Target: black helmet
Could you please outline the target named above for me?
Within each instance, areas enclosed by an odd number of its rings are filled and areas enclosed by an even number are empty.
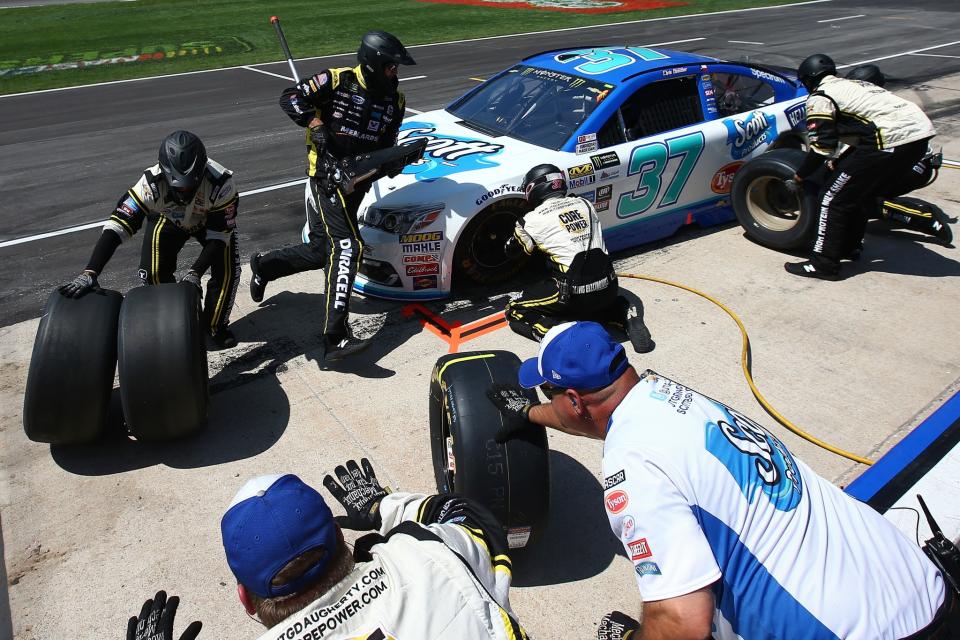
[[[567,192],[566,184],[563,173],[557,166],[550,164],[542,164],[534,167],[528,171],[524,178],[522,186],[526,199],[530,206],[534,208],[540,205],[546,199],[565,196]]]
[[[844,77],[851,79],[863,81],[882,87],[885,85],[885,77],[877,65],[871,64],[864,64],[854,68]]]
[[[808,91],[813,91],[819,84],[826,75],[836,75],[836,67],[834,61],[828,56],[824,54],[815,54],[808,57],[802,62],[798,68],[798,79]]]
[[[180,130],[172,133],[163,140],[159,152],[159,164],[161,172],[170,187],[170,193],[174,200],[180,204],[184,204],[192,198],[203,177],[207,162],[207,155],[204,145],[196,135],[187,131]]]
[[[373,90],[383,92],[396,88],[397,78],[387,78],[384,73],[384,67],[389,64],[406,65],[417,64],[407,51],[398,38],[389,33],[382,31],[371,31],[363,36],[357,55],[358,60],[364,71],[364,75]]]

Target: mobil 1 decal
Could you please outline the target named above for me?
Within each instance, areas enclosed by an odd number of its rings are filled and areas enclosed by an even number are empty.
[[[627,184],[635,184],[634,189],[620,195],[617,204],[617,218],[627,218],[645,213],[649,210],[669,207],[677,203],[704,150],[705,140],[702,132],[698,131],[677,137],[638,146],[631,151],[627,173]]]

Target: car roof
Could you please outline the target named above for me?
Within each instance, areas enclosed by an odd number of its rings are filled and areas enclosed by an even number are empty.
[[[525,64],[550,70],[592,78],[606,83],[618,85],[629,77],[655,69],[705,64],[720,61],[715,58],[666,49],[624,45],[612,45],[610,46],[584,47],[551,50],[539,53],[523,59]],[[578,58],[591,51],[598,52],[593,59],[607,62],[591,62],[587,57],[574,64],[570,61],[560,62],[565,58]],[[586,73],[576,68],[584,68],[589,63],[594,72]]]

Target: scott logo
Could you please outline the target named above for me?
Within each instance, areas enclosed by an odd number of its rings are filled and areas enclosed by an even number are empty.
[[[711,188],[714,193],[721,194],[726,194],[730,193],[735,174],[744,163],[740,160],[726,165],[716,172],[711,182]]]
[[[611,513],[615,514],[624,510],[627,506],[629,501],[628,496],[623,490],[617,490],[606,496],[605,501],[607,510]]]
[[[777,125],[775,117],[759,111],[754,111],[741,118],[740,117],[723,120],[728,132],[727,144],[731,146],[731,154],[734,160],[742,159],[764,144],[772,142],[777,137]]]

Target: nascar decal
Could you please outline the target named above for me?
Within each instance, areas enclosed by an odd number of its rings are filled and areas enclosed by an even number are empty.
[[[785,114],[792,129],[802,129],[806,116],[806,106],[804,101],[785,110]]]
[[[446,4],[519,9],[530,9],[556,11],[582,14],[636,11],[656,9],[683,5],[687,2],[678,2],[667,0],[418,0],[422,2],[428,2]]]
[[[605,478],[604,483],[604,491],[609,490],[625,481],[625,470],[620,470],[614,474]]]
[[[707,451],[723,464],[737,483],[746,499],[751,503],[764,495],[777,510],[790,511],[796,508],[802,498],[803,488],[798,468],[791,454],[779,440],[754,421],[740,413],[718,402],[710,400],[721,412],[723,417],[705,425],[705,443]]]
[[[740,161],[727,164],[717,171],[711,181],[711,189],[714,193],[721,194],[726,194],[730,193],[735,175],[739,168],[743,166],[744,162]]]
[[[645,537],[640,539],[626,543],[630,553],[631,560],[635,562],[652,556],[653,554]]]
[[[627,507],[629,500],[627,493],[621,490],[616,490],[605,497],[606,510],[613,514],[619,513]]]
[[[763,145],[772,142],[777,136],[777,126],[776,117],[759,111],[754,111],[743,117],[730,118],[723,121],[727,129],[727,143],[731,148],[731,155],[734,160],[739,160]]]
[[[422,122],[408,122],[403,125],[398,135],[398,143],[409,140],[424,138],[428,141],[422,159],[405,167],[402,173],[415,175],[417,181],[431,181],[441,177],[461,172],[484,169],[499,165],[489,158],[502,153],[503,145],[472,139],[437,134],[434,124]]]

